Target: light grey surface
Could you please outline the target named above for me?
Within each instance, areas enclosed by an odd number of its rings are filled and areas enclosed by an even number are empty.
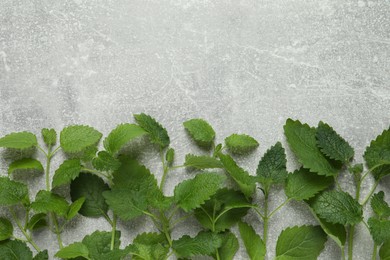
[[[233,0],[215,1],[201,0],[143,1],[126,0],[97,1],[69,0],[23,1],[1,0],[0,5],[0,136],[12,131],[31,130],[38,134],[42,127],[53,127],[59,130],[70,124],[89,124],[106,134],[119,123],[132,121],[132,113],[146,112],[157,118],[168,130],[178,155],[177,161],[182,162],[185,154],[197,149],[190,144],[181,124],[185,119],[201,117],[209,121],[217,131],[219,141],[232,132],[243,132],[254,136],[261,144],[260,148],[247,159],[239,160],[242,166],[254,173],[258,160],[267,148],[280,139],[287,148],[282,128],[286,119],[290,117],[315,125],[320,119],[328,122],[356,148],[356,162],[362,162],[362,153],[371,140],[390,124],[389,48],[390,40],[390,5],[388,0],[367,1],[327,0],[308,1],[278,0]],[[270,225],[269,259],[273,258],[276,239],[281,230],[287,226],[315,223],[305,208],[298,203],[291,203],[276,215]],[[95,221],[79,218],[64,235],[65,244],[78,240],[95,229],[109,229],[103,220]],[[355,259],[368,259],[373,246],[367,231],[360,225],[356,234]],[[127,243],[141,230],[154,228],[150,222],[137,221],[121,227]],[[51,248],[51,254],[57,248],[54,235],[44,232],[37,235],[38,245]],[[190,176],[178,169],[169,176],[165,193],[172,194],[172,186]],[[334,243],[329,241],[319,259],[336,259],[340,253]],[[190,230],[194,235],[198,227],[194,222],[180,226],[174,233],[175,238]],[[162,171],[156,161],[146,161],[160,179]],[[271,204],[272,208],[284,200],[283,192],[279,190]],[[34,178],[31,183],[36,189],[45,187],[43,178]],[[260,233],[263,225],[251,215],[247,217]],[[353,192],[352,179],[344,177],[341,184]],[[378,186],[389,194],[389,179]],[[298,166],[289,152],[289,170]],[[240,250],[235,259],[247,259],[245,252]],[[372,183],[368,181],[362,189],[365,196]],[[54,165],[54,169],[62,159],[57,157]],[[7,166],[2,164],[1,169],[4,174]]]

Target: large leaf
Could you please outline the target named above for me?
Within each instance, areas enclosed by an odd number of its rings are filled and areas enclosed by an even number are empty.
[[[25,149],[30,148],[37,145],[37,140],[35,135],[29,132],[18,132],[16,133],[12,133],[0,138],[0,147],[16,149]]]
[[[310,171],[318,173],[320,175],[331,176],[335,176],[338,172],[339,169],[329,161],[317,146],[316,135],[316,129],[309,126],[298,121],[293,121],[292,119],[288,119],[284,127],[285,135],[289,144],[291,149],[298,158],[299,162],[302,163],[303,167],[309,169]]]
[[[299,170],[297,170],[293,173],[288,175],[288,177],[286,181],[285,190],[287,197],[298,201],[305,200],[314,197],[318,193],[329,187],[333,182],[333,178],[314,174],[308,171],[307,169],[302,168]]]
[[[75,180],[71,182],[70,189],[71,198],[74,202],[82,198],[86,198],[82,206],[79,211],[80,214],[87,217],[98,217],[106,214],[108,210],[108,206],[102,194],[105,191],[109,190],[109,186],[100,178],[95,175],[85,173],[81,173]]]
[[[278,142],[267,151],[264,155],[259,162],[256,173],[258,182],[262,184],[262,185],[265,190],[269,190],[270,184],[278,184],[283,183],[287,176],[286,163],[287,162],[286,157],[285,151],[280,142]]]
[[[369,218],[368,222],[369,229],[372,237],[376,244],[379,245],[383,243],[383,242],[390,241],[390,220],[380,220],[373,218]]]
[[[52,212],[64,217],[66,216],[69,209],[69,206],[67,201],[62,197],[58,195],[45,190],[42,190],[37,193],[35,200],[31,205],[31,208],[37,213],[45,213]]]
[[[96,231],[91,234],[86,236],[85,236],[82,242],[88,249],[89,253],[89,257],[92,259],[99,260],[111,259],[107,258],[107,254],[111,253],[110,252],[111,238],[112,235],[111,232],[100,231]],[[119,231],[115,231],[114,245],[114,249],[118,249],[120,245],[120,235],[121,235]]]
[[[163,260],[166,259],[169,252],[169,246],[164,234],[160,233],[141,233],[134,239],[133,244],[126,247],[125,251],[129,254],[133,254],[133,259]]]
[[[346,163],[354,157],[354,151],[347,141],[344,140],[332,127],[325,123],[319,122],[316,134],[317,144],[321,151],[327,156],[332,159],[334,159],[344,163]]]
[[[42,165],[38,160],[30,158],[23,158],[25,159],[18,160],[11,163],[8,170],[8,174],[12,174],[14,171],[25,170],[33,170],[41,172],[45,171],[44,170]]]
[[[252,260],[263,260],[265,257],[266,252],[266,248],[264,243],[260,236],[256,234],[254,230],[251,226],[244,222],[239,222],[239,229],[241,237],[243,241],[249,257]]]
[[[293,227],[290,227],[282,231],[278,238],[276,248],[276,259],[281,260],[288,260],[292,259],[309,260],[316,259],[324,248],[324,245],[327,239],[326,235],[319,226],[297,226]]]
[[[130,124],[126,123],[127,124],[122,124],[118,125],[115,129],[111,131],[109,135],[104,139],[103,144],[106,151],[113,155],[114,155],[123,148],[126,144],[135,139],[148,133],[139,126],[134,124]]]
[[[22,183],[14,181],[11,180],[5,177],[0,177],[0,206],[10,206],[29,201],[28,200],[28,190],[26,185]]]
[[[169,137],[166,129],[152,117],[143,113],[134,115],[135,119],[142,129],[144,129],[149,135],[152,143],[159,145],[162,148],[168,147],[170,143],[170,139]]]
[[[76,242],[76,243],[71,244],[59,250],[55,255],[56,257],[66,259],[72,259],[78,257],[83,257],[89,259],[89,251],[87,247],[87,246],[80,242]]]
[[[328,222],[333,223],[338,223],[344,225],[353,225],[359,223],[362,219],[362,206],[349,194],[345,192],[339,191],[326,191],[316,197],[312,205],[312,207],[317,214]]]
[[[102,136],[102,134],[93,128],[89,126],[79,125],[73,125],[64,128],[60,134],[60,143],[62,148],[64,152],[70,153],[74,153],[79,152],[85,149],[90,146],[95,145],[98,143]]]
[[[224,180],[223,176],[217,174],[211,173],[202,173],[195,176],[195,178],[188,180],[186,180],[177,185],[174,190],[174,197],[175,201],[183,210],[187,212],[198,207],[202,204],[214,194],[215,194],[222,184]]]
[[[20,259],[27,260],[32,260],[33,258],[32,253],[28,246],[27,246],[25,242],[20,241],[16,240],[9,240],[5,242],[0,244],[0,259],[9,260],[22,260]]]
[[[381,247],[379,251],[380,260],[390,260],[390,240],[386,242],[381,246]]]
[[[386,218],[390,217],[390,208],[386,201],[384,199],[384,193],[385,192],[381,191],[375,194],[374,194],[371,200],[371,206],[375,214],[380,218]]]
[[[67,184],[69,183],[77,177],[78,177],[82,169],[82,167],[81,163],[79,159],[70,159],[64,161],[55,172],[52,183],[53,188],[57,187],[61,185]]]
[[[13,234],[13,226],[11,222],[7,219],[3,217],[0,217],[0,241],[2,241],[11,238]]]
[[[256,187],[255,183],[251,177],[248,172],[245,171],[245,170],[238,166],[231,156],[220,153],[219,157],[225,169],[229,175],[233,178],[240,188],[243,193],[248,197],[252,196],[254,192]]]
[[[201,232],[193,238],[187,235],[182,236],[179,240],[173,240],[172,247],[178,257],[191,257],[201,255],[209,255],[214,254],[217,249],[222,245],[222,241],[221,237],[217,234],[210,232]]]
[[[203,169],[218,168],[222,168],[223,166],[221,162],[217,159],[213,157],[207,156],[200,156],[189,154],[187,154],[185,158],[185,163],[183,164],[187,167],[192,167],[198,169]]]
[[[209,123],[202,119],[192,119],[183,123],[184,127],[195,142],[200,146],[206,148],[210,148],[214,141],[215,137],[215,132]]]
[[[244,134],[233,134],[226,138],[225,139],[225,143],[227,147],[232,153],[237,154],[244,154],[249,152],[255,149],[259,146],[259,143],[252,137],[248,135]]]
[[[219,234],[222,240],[222,242],[221,247],[218,248],[218,252],[220,259],[229,260],[233,260],[235,255],[239,248],[239,244],[238,240],[234,234],[230,232],[227,232]]]
[[[92,163],[93,167],[98,170],[101,171],[113,171],[117,170],[120,166],[120,164],[119,160],[118,160],[109,153],[105,151],[100,151],[94,159],[93,157]]]
[[[373,174],[374,178],[378,180],[387,175],[390,174],[390,129],[383,131],[381,135],[379,135],[376,139],[371,142],[370,146],[367,147],[364,156],[365,160],[369,169],[371,169],[371,173]]]

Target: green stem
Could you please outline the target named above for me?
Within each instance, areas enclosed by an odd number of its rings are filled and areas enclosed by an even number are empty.
[[[343,260],[347,259],[345,257],[345,248],[344,247],[340,247],[341,251],[342,259]]]
[[[31,234],[28,234],[26,230],[21,224],[13,209],[10,207],[9,206],[9,210],[13,218],[13,219],[27,240],[27,242],[31,244],[37,252],[40,252],[41,250],[35,243],[32,239],[30,235]]]
[[[217,248],[216,250],[216,259],[219,260],[220,260],[219,252]]]
[[[49,145],[47,154],[46,159],[46,167],[45,171],[46,183],[46,190],[49,191],[50,191],[51,187],[50,186],[50,171],[51,157],[52,159],[51,154],[51,145],[50,147]]]
[[[265,192],[264,210],[264,216],[263,220],[264,224],[263,231],[263,239],[266,250],[267,248],[267,244],[268,226],[268,222],[269,218],[268,213],[268,192]]]
[[[377,187],[379,183],[379,180],[377,180],[369,193],[362,203],[362,206],[365,206],[371,197]]]
[[[353,254],[353,247],[354,233],[355,227],[353,224],[351,227],[350,225],[349,233],[348,250],[348,260],[352,260]]]
[[[61,250],[63,247],[63,245],[60,233],[60,231],[57,218],[55,214],[55,213],[52,212],[51,215],[51,217],[55,227],[55,231],[57,238],[58,244]]]
[[[110,175],[109,177],[109,175],[102,172],[100,172],[96,170],[84,167],[83,166],[81,170],[87,172],[92,173],[98,176],[99,177],[106,179],[107,179],[110,185],[111,187],[112,185],[112,180]]]
[[[290,198],[286,200],[275,209],[269,214],[268,218],[270,218],[279,210],[284,206],[290,201],[291,201],[291,198]]]
[[[377,247],[378,247],[376,243],[374,243],[374,245],[372,255],[372,260],[376,260],[377,258]]]
[[[115,214],[113,214],[112,228],[111,241],[110,250],[113,250],[115,245],[115,240],[116,230],[116,226],[117,218]]]
[[[167,174],[169,170],[169,168],[168,167],[164,165],[164,169],[162,178],[160,184],[159,188],[161,189],[159,190],[163,190],[164,185],[166,180]]]

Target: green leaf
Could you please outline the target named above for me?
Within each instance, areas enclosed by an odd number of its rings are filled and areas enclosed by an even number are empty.
[[[316,197],[312,205],[314,211],[322,218],[331,223],[338,223],[344,225],[353,225],[359,223],[362,219],[362,206],[349,194],[345,192],[339,191],[326,191]]]
[[[110,253],[111,237],[111,232],[100,231],[96,231],[91,234],[86,236],[85,236],[82,242],[88,249],[89,253],[89,257],[92,259],[100,260],[107,259],[106,256]],[[119,231],[116,231],[115,234],[114,245],[114,249],[118,249],[120,245],[120,235],[121,235]]]
[[[242,222],[239,222],[239,230],[246,249],[249,257],[252,260],[262,260],[265,258],[266,250],[265,245],[262,239],[256,233],[252,227],[246,223]]]
[[[0,138],[0,147],[6,148],[17,149],[25,149],[33,147],[37,145],[37,141],[36,137],[33,133],[27,132],[18,132],[16,133],[12,133]]]
[[[6,177],[0,177],[0,206],[9,206],[16,205],[20,203],[28,202],[28,190],[26,185],[22,183],[14,181],[11,180]]]
[[[191,137],[200,147],[209,148],[211,147],[214,141],[215,137],[215,132],[209,123],[202,119],[192,119],[183,123],[184,127],[188,132]]]
[[[288,177],[286,181],[285,190],[287,197],[298,201],[305,200],[309,199],[313,197],[318,193],[324,190],[330,186],[333,182],[333,178],[324,176],[317,175],[308,171],[307,169],[302,168],[297,170],[293,173],[288,175]]]
[[[49,260],[48,251],[46,250],[44,250],[40,252],[34,256],[33,260]]]
[[[42,164],[37,160],[29,158],[23,158],[25,159],[18,160],[11,163],[8,170],[8,174],[12,174],[14,171],[25,170],[35,170],[41,172],[45,171],[44,170]]]
[[[106,214],[108,210],[108,206],[102,194],[105,191],[109,190],[109,186],[100,178],[95,175],[85,173],[81,173],[75,180],[71,182],[70,189],[70,193],[72,201],[75,202],[81,198],[85,198],[85,201],[79,211],[79,215],[80,214],[87,217],[98,217]]]
[[[210,255],[214,254],[216,249],[217,249],[222,245],[222,241],[221,237],[217,234],[210,232],[200,232],[193,238],[187,235],[182,236],[179,240],[173,240],[172,247],[178,257],[190,257],[202,255]]]
[[[281,260],[288,260],[292,259],[309,260],[316,259],[324,248],[324,245],[327,239],[326,235],[319,226],[297,226],[293,227],[290,227],[282,231],[278,238],[276,248],[276,259]]]
[[[140,126],[142,128],[147,132],[148,132],[152,143],[159,145],[162,149],[170,145],[170,140],[166,129],[162,127],[162,125],[155,120],[155,119],[150,116],[143,113],[139,114],[135,114],[134,117],[136,121]]]
[[[375,179],[378,180],[387,175],[390,174],[390,129],[383,131],[381,135],[379,135],[376,139],[371,142],[370,146],[367,147],[364,154],[364,158],[367,164],[367,165]]]
[[[267,151],[264,155],[259,162],[256,173],[258,182],[262,184],[262,185],[265,190],[269,190],[270,184],[279,184],[284,182],[287,176],[286,163],[287,162],[286,157],[285,151],[280,142],[278,142]]]
[[[385,219],[389,217],[390,217],[390,208],[386,201],[384,199],[384,193],[385,192],[381,191],[375,194],[374,194],[371,200],[371,206],[374,212],[380,219],[384,218]]]
[[[349,162],[354,156],[354,151],[347,141],[340,136],[332,127],[325,123],[319,122],[316,134],[317,144],[323,154],[324,154],[330,158],[345,163]]]
[[[235,181],[238,185],[243,193],[248,197],[251,197],[255,190],[256,186],[253,180],[249,174],[249,173],[244,170],[240,167],[236,163],[231,156],[219,153],[219,157],[225,169],[228,173]]]
[[[59,250],[55,255],[55,257],[66,259],[70,259],[78,257],[83,257],[89,259],[89,251],[87,247],[87,246],[80,242],[76,242],[76,243],[71,244]]]
[[[27,227],[28,230],[33,231],[43,227],[47,226],[46,216],[48,216],[44,213],[40,213],[32,216],[28,222]]]
[[[175,150],[173,148],[169,148],[167,152],[166,153],[165,158],[168,165],[172,165],[172,164],[174,160],[175,154]]]
[[[139,137],[144,135],[148,133],[139,126],[134,124],[130,124],[126,123],[127,124],[121,124],[119,125],[113,130],[111,132],[105,139],[103,142],[104,147],[106,151],[113,155],[114,155],[118,152],[128,143]]]
[[[67,212],[66,219],[69,220],[75,217],[76,216],[83,205],[86,199],[83,196],[72,203],[69,207],[68,214]]]
[[[52,212],[57,214],[58,215],[65,217],[68,211],[69,207],[68,202],[62,197],[58,195],[45,190],[40,190],[37,194],[34,202],[31,203],[31,208],[37,213],[45,213]]]
[[[61,185],[67,184],[69,183],[77,177],[78,177],[81,171],[82,171],[82,167],[81,163],[79,159],[70,159],[64,161],[55,172],[54,176],[53,177],[52,186],[53,188],[57,187]]]
[[[390,220],[380,220],[370,217],[367,223],[368,224],[371,235],[376,244],[379,245],[386,241],[390,241]]]
[[[233,260],[235,255],[239,248],[239,243],[236,237],[233,233],[229,232],[219,234],[220,238],[221,236],[222,242],[221,247],[218,248],[218,251],[220,259],[229,260]]]
[[[381,247],[379,251],[380,260],[390,260],[390,240],[386,242],[381,246]]]
[[[239,191],[232,190],[224,188],[217,191],[217,193],[210,198],[206,203],[199,208],[195,210],[195,216],[200,223],[207,229],[213,230],[216,232],[224,231],[230,228],[238,222],[242,217],[246,215],[249,209],[253,206],[246,198],[244,194]]]
[[[28,246],[24,242],[16,240],[9,240],[5,242],[0,244],[0,259],[13,260],[19,260],[23,259],[24,260],[32,260],[33,258],[32,253]]]
[[[93,158],[92,163],[93,167],[98,170],[101,171],[113,171],[117,170],[120,166],[120,162],[109,153],[105,151],[100,151],[97,156],[98,157]]]
[[[248,135],[244,134],[233,134],[226,138],[225,139],[225,143],[227,147],[232,153],[237,154],[245,154],[252,151],[258,147],[259,143],[252,137]]]
[[[202,204],[214,194],[215,194],[222,184],[224,180],[223,176],[217,174],[211,173],[202,173],[196,175],[194,179],[186,180],[177,185],[174,190],[174,199],[178,206],[179,206],[186,212],[187,212],[198,207]]]
[[[310,127],[306,124],[302,124],[301,122],[288,119],[284,127],[285,135],[289,144],[291,149],[298,158],[298,161],[302,164],[304,168],[308,169],[312,172],[316,172],[320,175],[331,176],[335,176],[338,172],[339,169],[331,163],[319,149],[317,146],[316,135],[316,129]]]
[[[198,169],[218,168],[222,168],[223,166],[221,162],[217,159],[213,157],[207,156],[200,156],[189,154],[187,154],[185,158],[185,163],[183,164],[187,167],[192,167]]]
[[[79,152],[85,149],[90,146],[96,145],[102,137],[102,134],[93,128],[88,126],[80,125],[74,125],[66,127],[61,131],[60,136],[60,143],[62,148],[64,152],[70,153],[74,153]]]
[[[52,146],[56,144],[57,137],[57,133],[56,133],[55,129],[53,129],[43,128],[41,131],[42,136],[44,141],[47,146]]]
[[[13,234],[13,226],[11,222],[7,219],[3,217],[0,217],[0,241],[2,241],[11,238]]]
[[[156,259],[160,260],[166,259],[169,252],[169,246],[163,233],[141,233],[134,239],[133,244],[129,246],[124,250],[133,255],[133,259],[145,259],[156,260]]]

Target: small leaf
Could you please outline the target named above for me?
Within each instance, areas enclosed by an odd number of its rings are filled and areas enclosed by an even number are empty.
[[[55,172],[54,176],[53,177],[52,187],[54,188],[59,186],[62,185],[70,183],[73,180],[79,175],[82,169],[82,167],[81,163],[79,159],[70,159],[64,161]]]
[[[381,135],[379,135],[376,139],[371,142],[370,146],[367,147],[364,154],[364,158],[367,164],[367,165],[375,179],[378,180],[387,175],[390,174],[390,129],[383,131]]]
[[[11,163],[8,170],[8,174],[12,174],[14,171],[25,170],[35,170],[41,172],[45,171],[44,170],[42,164],[37,160],[29,158],[23,158],[25,159],[18,160]]]
[[[214,194],[219,189],[221,185],[224,180],[223,176],[211,173],[202,173],[195,176],[195,178],[188,180],[186,180],[177,185],[174,190],[174,197],[175,201],[183,210],[187,212],[198,207],[202,204]]]
[[[187,235],[182,236],[180,239],[173,241],[172,247],[178,257],[182,258],[183,257],[190,257],[202,255],[209,255],[214,254],[216,249],[217,249],[222,245],[222,241],[221,237],[217,234],[210,232],[200,232],[193,238]]]
[[[258,147],[259,143],[252,137],[248,135],[244,134],[233,134],[226,138],[225,139],[225,143],[227,147],[232,153],[237,154],[245,154],[252,151]]]
[[[87,247],[87,246],[80,242],[76,242],[76,243],[71,244],[59,250],[55,255],[55,257],[66,259],[69,259],[79,257],[83,257],[89,259],[89,251]]]
[[[308,169],[312,172],[316,172],[320,175],[331,176],[335,176],[338,172],[339,169],[332,164],[325,156],[320,150],[317,146],[316,135],[316,129],[310,127],[306,124],[302,124],[301,122],[288,119],[284,127],[285,135],[289,144],[291,149],[298,158],[298,161],[302,164],[304,168]]]
[[[0,245],[0,259],[11,260],[22,260],[20,259],[27,260],[32,260],[33,258],[32,253],[27,244],[21,241],[15,240],[9,240],[2,243]]]
[[[33,231],[43,227],[47,226],[46,216],[48,216],[44,213],[40,213],[32,216],[28,222],[27,227],[28,230]]]
[[[333,182],[333,178],[331,177],[322,176],[314,174],[303,168],[299,169],[301,170],[296,170],[293,174],[289,174],[286,181],[285,192],[288,198],[291,198],[298,201],[305,200],[309,199],[313,197],[318,193],[324,190],[330,186]]]
[[[40,190],[37,194],[34,202],[31,203],[31,208],[37,213],[45,213],[52,212],[57,214],[58,215],[65,217],[68,211],[69,207],[69,206],[66,200],[62,197],[58,195],[45,190]]]
[[[98,217],[103,215],[107,213],[108,207],[102,194],[105,191],[109,190],[109,186],[100,178],[95,175],[85,173],[81,173],[75,180],[71,182],[70,189],[70,193],[72,201],[75,202],[81,198],[85,198],[85,201],[79,211],[79,215],[80,214],[87,217]]]
[[[120,162],[110,154],[108,152],[104,151],[100,151],[97,156],[98,157],[93,158],[92,163],[93,167],[98,170],[101,171],[113,171],[117,170],[120,166]]]
[[[202,119],[192,119],[183,123],[184,127],[192,138],[200,147],[209,148],[210,148],[215,138],[215,132],[209,123]]]
[[[381,247],[379,251],[380,260],[390,260],[390,240],[386,242],[381,246]]]
[[[29,132],[19,132],[15,133],[12,133],[0,138],[0,147],[6,148],[17,149],[25,149],[33,147],[37,145],[37,140],[35,135]]]
[[[3,217],[0,217],[0,241],[2,241],[11,238],[13,234],[13,226],[11,222],[7,219]]]
[[[265,245],[263,241],[260,237],[261,236],[257,235],[252,227],[246,223],[242,222],[239,222],[239,230],[246,249],[249,257],[252,260],[262,260],[265,258],[266,250]]]
[[[233,260],[235,255],[239,248],[239,245],[238,240],[234,234],[230,232],[226,232],[226,233],[219,234],[222,240],[221,248],[219,246],[218,251],[220,259],[229,260]]]
[[[52,146],[56,144],[57,137],[57,133],[56,133],[55,129],[53,129],[43,128],[41,131],[42,136],[44,141],[47,146]]]
[[[316,259],[324,248],[324,245],[327,239],[326,235],[319,226],[296,226],[294,227],[290,227],[282,231],[278,238],[276,248],[276,259],[281,260],[296,259],[309,260]]]
[[[385,192],[381,191],[375,194],[374,194],[371,200],[371,206],[374,212],[380,219],[384,218],[385,219],[389,217],[390,217],[390,208],[386,201],[384,199],[384,193]]]
[[[68,214],[67,212],[66,219],[69,220],[75,217],[78,213],[82,206],[85,201],[85,199],[83,196],[72,203],[69,207]]]
[[[368,224],[371,235],[376,244],[379,245],[386,241],[390,241],[390,220],[380,220],[370,217],[367,223]]]
[[[284,182],[287,176],[286,163],[287,162],[286,157],[285,151],[280,142],[278,142],[267,151],[264,155],[259,162],[256,173],[258,181],[260,182],[265,190],[269,190],[270,184],[279,184]]]
[[[34,256],[33,260],[49,260],[48,251],[46,250],[44,250],[40,252]]]
[[[349,162],[354,156],[354,151],[347,141],[344,140],[332,127],[325,123],[319,122],[316,134],[317,144],[321,151],[327,156],[332,159],[338,160],[339,161],[345,163]]]
[[[96,231],[91,234],[86,236],[85,236],[82,242],[88,249],[89,253],[89,257],[92,259],[107,259],[105,256],[110,253],[111,249],[110,250],[111,238],[111,232],[100,231]],[[120,245],[120,238],[121,234],[119,230],[115,232],[114,245],[114,249],[118,249]]]
[[[28,201],[28,190],[26,185],[22,183],[14,181],[11,180],[5,177],[0,177],[0,206],[9,206],[16,205],[20,203],[23,203]]]
[[[362,219],[362,206],[349,194],[345,192],[339,191],[327,191],[317,196],[312,205],[314,211],[322,218],[331,223],[338,223],[344,225],[353,225],[359,223]]]
[[[223,154],[219,154],[219,157],[225,169],[229,174],[235,181],[237,183],[241,190],[248,198],[251,197],[255,190],[256,185],[255,184],[249,173],[244,170],[236,164],[236,163],[231,156]]]
[[[189,154],[187,154],[185,158],[185,163],[183,164],[187,167],[192,167],[198,169],[205,169],[218,168],[222,168],[223,166],[221,162],[217,159],[213,157],[207,156],[200,156]]]
[[[90,146],[95,145],[98,143],[102,136],[102,134],[93,128],[88,126],[80,125],[75,125],[66,127],[61,131],[60,136],[60,143],[62,148],[64,152],[69,153],[74,153],[79,152],[85,149]]]
[[[172,165],[172,164],[174,160],[175,154],[175,150],[173,148],[169,148],[167,152],[166,151],[166,155],[165,158],[168,165]]]
[[[134,240],[132,245],[128,246],[125,250],[130,254],[133,254],[133,259],[139,259],[162,260],[166,259],[169,252],[169,246],[163,233],[142,233],[137,236]]]
[[[169,137],[166,129],[162,127],[162,125],[155,120],[155,119],[150,116],[143,113],[134,115],[136,121],[140,126],[143,129],[150,135],[151,142],[158,145],[162,148],[168,147],[170,143],[170,139]]]
[[[126,123],[128,124],[121,124],[119,125],[113,130],[111,132],[105,139],[103,142],[104,147],[106,151],[113,155],[114,155],[118,152],[128,143],[139,137],[144,135],[148,133],[139,126],[134,124],[130,124]]]

